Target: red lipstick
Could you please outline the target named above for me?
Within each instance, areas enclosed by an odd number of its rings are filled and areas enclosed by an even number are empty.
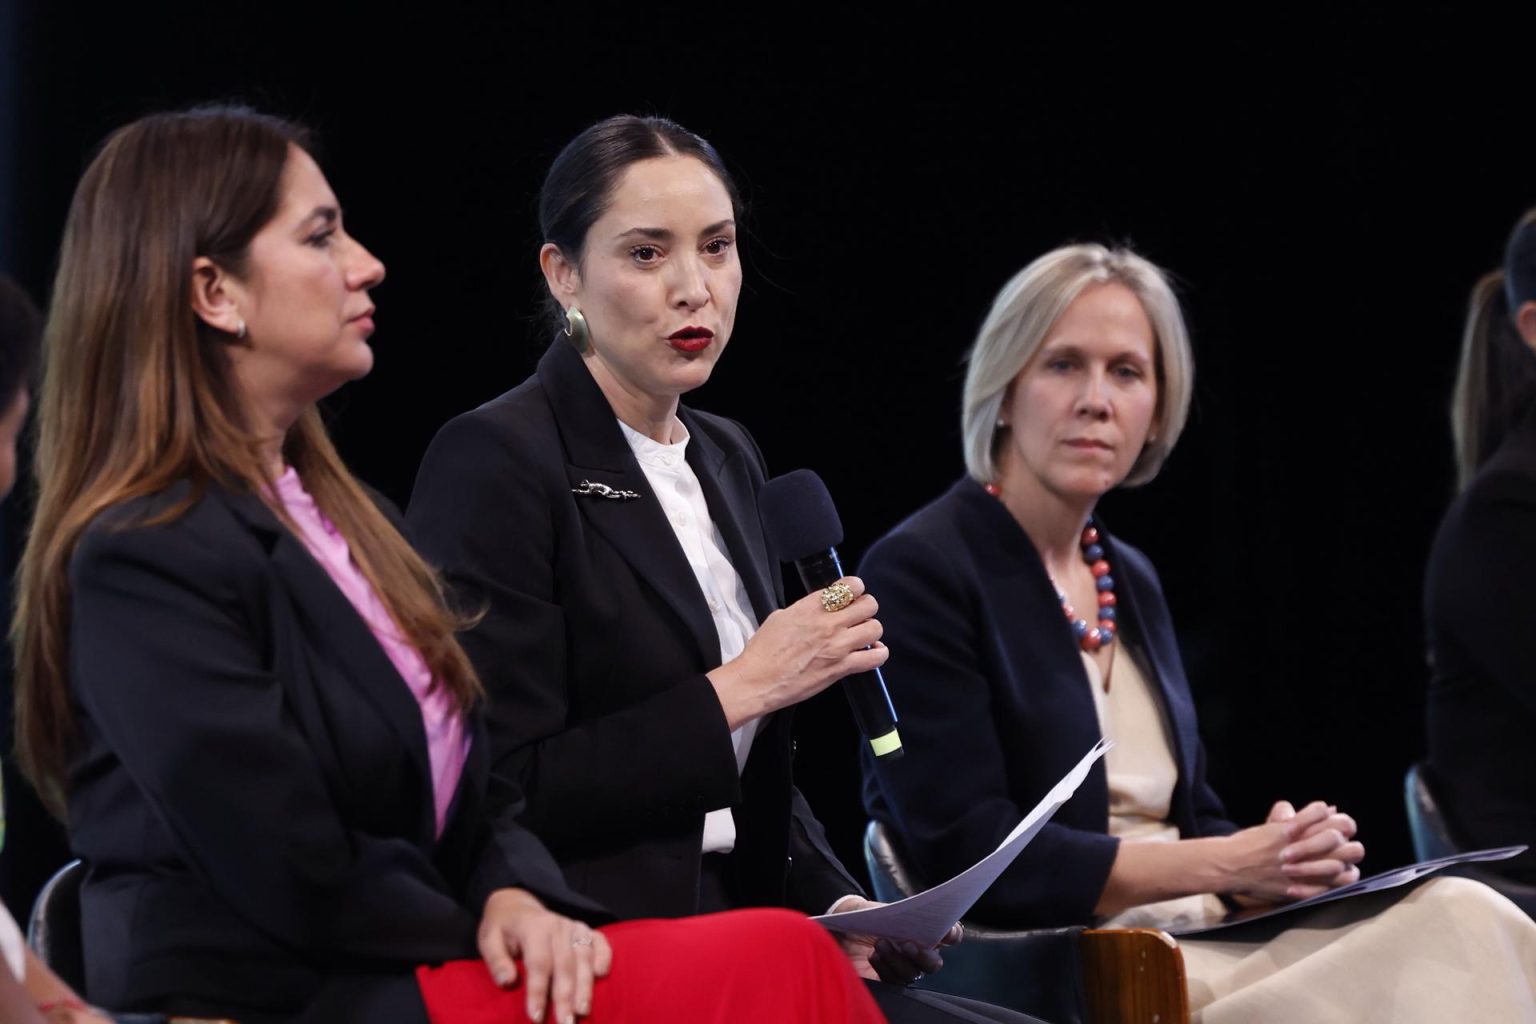
[[[707,328],[696,326],[689,326],[681,329],[668,336],[668,343],[676,350],[686,353],[695,353],[707,348],[712,341],[715,333]]]

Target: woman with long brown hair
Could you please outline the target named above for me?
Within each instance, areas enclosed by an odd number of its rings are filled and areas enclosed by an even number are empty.
[[[30,382],[43,320],[23,290],[9,277],[0,273],[0,411],[0,500],[9,494],[16,481],[17,443],[30,408]],[[0,901],[0,1020],[13,1024],[102,1024],[106,1021],[94,1012],[25,945],[25,937],[5,904]],[[4,845],[6,835],[24,831],[29,854],[46,845],[26,827],[25,814],[19,830],[0,792],[0,846]]]
[[[269,1020],[459,1021],[545,1019],[643,1020],[660,1013],[740,1019],[879,1019],[832,940],[801,918],[769,912],[592,930],[611,914],[567,886],[545,849],[513,820],[516,800],[489,777],[477,677],[459,645],[436,578],[401,536],[392,515],[349,474],[323,429],[314,402],[372,368],[373,289],[385,268],[345,230],[340,209],[299,128],[243,109],[214,108],[144,118],[114,133],[85,173],[70,211],[46,336],[37,461],[38,512],[22,567],[16,634],[20,755],[33,780],[68,817],[74,849],[89,865],[82,892],[88,997],[114,1007]],[[746,935],[763,953],[746,962],[732,952]]]
[[[1425,601],[1433,674],[1427,698],[1428,774],[1458,839],[1472,847],[1536,843],[1536,772],[1517,754],[1536,727],[1536,636],[1530,628],[1536,605],[1532,582],[1536,569],[1536,211],[1524,214],[1511,234],[1502,266],[1481,278],[1472,293],[1451,412],[1460,491],[1441,524],[1428,562]],[[1536,885],[1536,853],[1528,852],[1489,867],[1516,881]]]

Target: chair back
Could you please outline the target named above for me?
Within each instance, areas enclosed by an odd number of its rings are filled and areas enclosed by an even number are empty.
[[[1405,774],[1404,793],[1415,857],[1421,861],[1453,855],[1466,849],[1466,845],[1456,839],[1431,787],[1430,774],[1426,763],[1421,762],[1411,765]],[[1511,879],[1500,873],[1498,862],[1483,864],[1463,864],[1444,869],[1443,873],[1469,878],[1486,884],[1512,901],[1530,916],[1536,920],[1536,885]]]
[[[83,860],[76,859],[67,863],[46,882],[34,902],[27,926],[27,942],[32,952],[75,992],[82,993],[85,988],[80,892],[87,870]],[[234,1020],[170,1016],[158,1013],[119,1013],[109,1015],[118,1024],[237,1024]]]
[[[1057,1024],[1081,1024],[1087,1020],[1079,954],[1080,927],[1004,930],[967,921],[965,940],[944,952],[945,969],[919,982],[916,987],[983,1000],[1029,1013]],[[883,902],[895,902],[925,888],[904,864],[889,833],[878,821],[870,821],[864,835],[864,853],[876,898]]]
[[[1427,767],[1423,762],[1412,764],[1407,770],[1404,783],[1404,797],[1416,860],[1424,861],[1452,855],[1460,851],[1460,847],[1453,837],[1444,815],[1429,785]]]
[[[893,902],[914,894],[920,888],[911,877],[896,851],[888,834],[880,822],[871,819],[866,829],[864,839],[864,853],[876,898],[882,902]]]
[[[77,859],[67,863],[47,881],[35,899],[27,925],[27,941],[34,954],[75,991],[82,991],[84,986],[84,965],[81,932],[80,890],[86,871],[84,863]]]

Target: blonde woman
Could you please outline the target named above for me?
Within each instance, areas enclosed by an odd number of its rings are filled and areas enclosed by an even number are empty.
[[[1282,904],[1354,881],[1364,852],[1351,817],[1326,803],[1276,803],[1266,821],[1243,829],[1228,819],[1208,777],[1192,699],[1158,576],[1146,556],[1111,532],[1094,511],[1105,492],[1151,479],[1180,436],[1190,401],[1193,367],[1182,314],[1161,270],[1130,251],[1078,244],[1050,252],[1020,271],[1000,292],[971,352],[962,405],[968,475],[873,546],[861,567],[892,633],[903,638],[886,665],[886,680],[901,711],[906,758],[869,768],[868,803],[924,879],[947,878],[996,846],[1031,805],[1102,735],[1117,744],[974,910],[979,921],[1006,926],[1087,924],[1190,925],[1219,920],[1232,906]],[[1437,879],[1410,892],[1333,904],[1294,923],[1285,917],[1232,940],[1183,943],[1192,1004],[1204,1021],[1516,1020],[1535,1014],[1536,927],[1501,896],[1463,879]]]

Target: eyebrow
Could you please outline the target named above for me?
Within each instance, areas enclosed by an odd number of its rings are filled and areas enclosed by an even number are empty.
[[[1069,341],[1061,341],[1042,346],[1038,351],[1041,356],[1081,356],[1085,353],[1082,345]],[[1126,350],[1111,355],[1110,360],[1128,359],[1140,363],[1149,363],[1148,359],[1139,352]]]
[[[614,237],[617,242],[633,237],[641,238],[658,241],[668,241],[673,238],[673,234],[669,229],[661,228],[637,227],[626,230]],[[734,226],[734,219],[727,218],[707,226],[700,232],[700,236],[714,234]]]
[[[301,225],[306,226],[313,220],[318,219],[327,225],[336,223],[340,218],[341,212],[338,207],[329,205],[321,205],[316,207],[301,221]]]

